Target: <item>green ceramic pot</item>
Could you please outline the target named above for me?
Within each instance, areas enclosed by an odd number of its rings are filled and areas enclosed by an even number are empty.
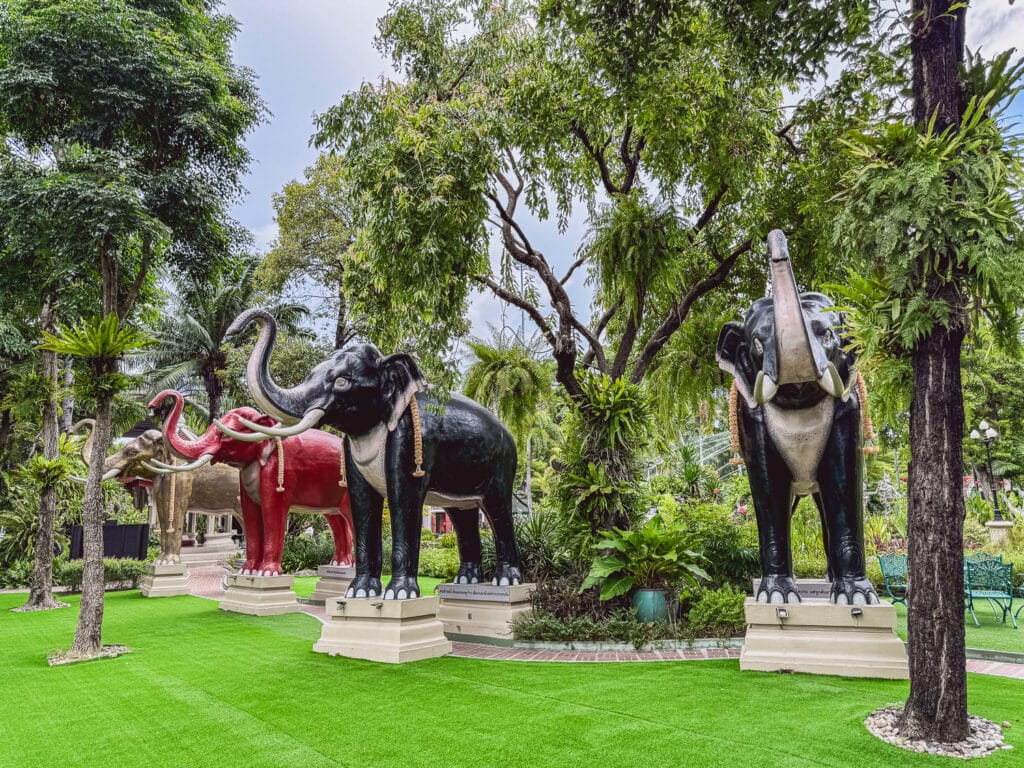
[[[638,619],[642,622],[666,621],[668,617],[668,604],[665,591],[657,589],[638,589],[634,591],[632,601],[633,606],[637,611]]]

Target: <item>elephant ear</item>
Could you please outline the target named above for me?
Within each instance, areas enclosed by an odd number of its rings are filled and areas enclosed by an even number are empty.
[[[398,353],[383,358],[380,363],[381,375],[381,396],[390,409],[387,425],[389,431],[393,431],[416,392],[425,390],[425,383],[417,365],[410,355],[403,353]]]
[[[756,406],[753,396],[753,385],[757,372],[751,358],[743,324],[738,322],[729,322],[724,325],[717,340],[716,359],[720,368],[733,376],[738,388],[750,407]]]

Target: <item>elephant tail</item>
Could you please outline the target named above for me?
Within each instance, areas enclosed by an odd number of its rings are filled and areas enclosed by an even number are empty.
[[[733,455],[729,463],[735,465],[741,465],[745,463],[740,452],[740,443],[738,427],[738,406],[739,394],[737,385],[734,378],[732,383],[729,395],[729,417],[730,445]]]

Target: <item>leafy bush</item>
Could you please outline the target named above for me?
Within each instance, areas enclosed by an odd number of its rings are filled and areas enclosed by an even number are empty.
[[[733,521],[731,508],[721,504],[706,503],[685,505],[677,519],[683,531],[689,536],[692,548],[701,553],[706,559],[705,565],[711,585],[731,584],[746,590],[751,578],[759,574],[759,553],[756,526],[751,523],[738,524]]]
[[[516,521],[516,540],[519,548],[524,579],[528,582],[537,582],[565,573],[571,569],[571,560],[568,548],[565,543],[565,527],[555,511],[537,511],[532,516]]]
[[[23,558],[13,562],[7,568],[0,570],[0,588],[9,589],[18,589],[30,586],[33,567],[33,561],[27,558]]]
[[[564,619],[542,611],[522,615],[513,620],[513,634],[516,640],[555,642],[581,641],[586,642],[628,642],[638,648],[647,643],[662,639],[673,639],[672,628],[666,622],[640,623],[634,610],[619,610],[604,618],[596,620],[590,616],[580,616]]]
[[[285,538],[281,561],[284,572],[289,573],[305,570],[316,570],[320,565],[324,565],[330,562],[334,553],[334,544],[331,535],[322,535],[314,538],[303,536],[290,536]]]
[[[438,537],[437,543],[440,548],[449,549],[453,549],[457,547],[457,538],[456,534],[452,532],[447,532]]]
[[[629,598],[624,595],[605,602],[600,600],[597,587],[581,590],[581,586],[587,574],[580,565],[579,569],[537,582],[532,597],[533,610],[539,615],[549,614],[561,621],[568,622],[576,618],[587,617],[595,621],[602,621],[620,609],[627,609],[630,603]]]
[[[140,580],[146,573],[146,563],[138,560],[126,559],[104,558],[104,581],[108,584],[113,584],[120,589],[133,589],[137,587]],[[81,560],[65,561],[59,560],[54,562],[54,583],[60,585],[68,587],[71,591],[81,591],[82,573],[83,564]]]
[[[695,636],[713,636],[717,637],[734,636],[742,633],[745,627],[744,609],[745,591],[740,591],[729,584],[719,589],[700,591],[687,615],[688,630]]]
[[[420,549],[419,574],[425,576],[439,578],[445,581],[451,581],[455,576],[458,570],[460,562],[457,550],[449,548],[433,547]]]

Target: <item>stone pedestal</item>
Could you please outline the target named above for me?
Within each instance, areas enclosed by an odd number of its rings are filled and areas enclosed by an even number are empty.
[[[535,587],[534,583],[511,586],[494,586],[490,584],[453,584],[447,583],[437,586],[441,604],[436,617],[443,622],[445,634],[449,639],[511,646],[513,642],[512,631],[512,622],[515,617],[532,611],[530,597]]]
[[[226,590],[218,608],[222,610],[260,616],[277,615],[301,611],[291,588],[294,582],[294,575],[260,576],[236,574],[226,577]]]
[[[309,602],[313,604],[325,604],[330,599],[336,597],[344,597],[346,590],[355,576],[355,568],[350,566],[337,566],[323,565],[318,567],[319,580],[309,598]]]
[[[760,604],[749,597],[744,605],[747,628],[744,646],[740,656],[741,670],[802,672],[816,674],[891,679],[909,679],[907,655],[904,644],[895,633],[896,613],[894,606],[888,603],[868,606],[834,605],[820,599],[782,605]]]
[[[315,652],[388,663],[403,663],[447,655],[452,649],[452,643],[445,637],[442,623],[437,619],[438,597],[431,596],[402,600],[384,600],[380,598],[332,598],[326,602],[327,618],[320,640],[312,647]]]
[[[186,595],[190,593],[186,572],[186,565],[182,563],[165,565],[147,564],[147,574],[142,579],[140,585],[140,592],[145,597],[165,597],[181,595]]]
[[[232,538],[233,534],[231,531],[217,533],[207,533],[203,544],[200,549],[206,552],[236,552],[237,548]]]
[[[991,541],[995,544],[1000,545],[1005,544],[1008,540],[1010,531],[1014,523],[1010,520],[993,520],[985,523],[986,528],[988,529]]]

